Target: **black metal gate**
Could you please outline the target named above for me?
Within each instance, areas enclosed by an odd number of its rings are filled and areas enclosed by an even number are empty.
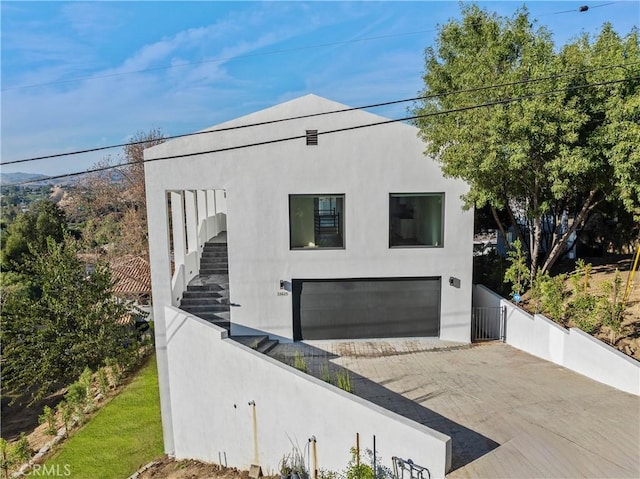
[[[500,307],[476,307],[472,308],[471,339],[474,342],[498,340],[505,341],[506,311],[506,306]]]

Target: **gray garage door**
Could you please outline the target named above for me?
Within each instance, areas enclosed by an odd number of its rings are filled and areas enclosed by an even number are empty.
[[[294,339],[345,339],[395,337],[439,336],[440,327],[440,300],[441,282],[440,278],[370,278],[364,279],[332,280],[293,280]]]

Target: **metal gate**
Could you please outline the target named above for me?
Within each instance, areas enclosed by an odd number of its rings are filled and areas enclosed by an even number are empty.
[[[471,339],[473,342],[497,340],[505,341],[506,311],[506,306],[500,307],[476,307],[472,308]]]

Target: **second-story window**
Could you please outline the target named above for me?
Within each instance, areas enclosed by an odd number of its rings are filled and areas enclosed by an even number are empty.
[[[344,248],[344,194],[337,195],[289,195],[290,228],[290,249],[298,249],[337,248]]]

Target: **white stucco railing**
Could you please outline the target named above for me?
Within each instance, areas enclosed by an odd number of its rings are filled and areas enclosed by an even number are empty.
[[[395,455],[409,459],[428,468],[433,478],[442,478],[451,465],[451,439],[447,436],[330,385],[227,338],[227,331],[173,307],[165,306],[168,367],[175,452],[176,458],[194,458],[246,469],[252,464],[259,464],[266,474],[277,472],[280,459],[295,447],[307,458],[310,438],[315,437],[319,469],[344,470],[350,458],[350,449],[354,444],[356,433],[360,434],[362,449],[369,447],[372,436],[376,435],[376,447],[384,465],[391,466],[391,457]]]
[[[506,299],[501,297],[482,285],[474,285],[473,294],[473,307],[490,307],[503,306],[507,307],[506,322],[506,343],[526,352],[557,364],[602,383],[635,395],[640,395],[640,362],[628,356],[577,328],[566,329],[540,314],[530,315]]]

